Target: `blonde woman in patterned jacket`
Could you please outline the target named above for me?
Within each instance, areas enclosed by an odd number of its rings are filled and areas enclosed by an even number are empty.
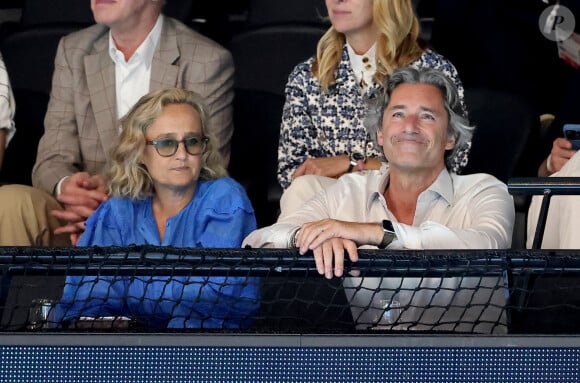
[[[409,65],[416,68],[437,68],[451,78],[457,87],[463,107],[463,87],[453,64],[442,56],[428,49],[422,49],[418,42],[419,22],[414,14],[411,0],[326,0],[328,14],[332,25],[318,43],[316,56],[296,66],[290,76],[285,90],[286,98],[283,113],[278,152],[278,180],[285,191],[281,200],[282,215],[295,210],[322,188],[334,183],[335,179],[348,172],[380,168],[384,157],[373,141],[375,133],[364,128],[363,123],[366,112],[366,99],[382,89],[381,85],[396,68]],[[465,166],[470,146],[468,141],[452,160],[451,171],[458,172]]]

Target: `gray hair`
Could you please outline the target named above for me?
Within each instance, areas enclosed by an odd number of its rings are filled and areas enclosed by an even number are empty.
[[[439,70],[429,68],[421,69],[417,69],[410,67],[396,69],[388,79],[385,87],[379,95],[368,101],[369,106],[367,115],[364,121],[364,125],[377,147],[379,147],[377,140],[377,131],[381,130],[384,112],[388,105],[393,92],[399,85],[406,84],[424,84],[434,86],[440,90],[444,103],[444,107],[448,115],[448,134],[455,138],[455,145],[453,149],[447,151],[445,154],[446,165],[448,169],[452,167],[453,159],[462,148],[469,146],[472,138],[474,127],[469,125],[468,120],[464,117],[464,113],[458,91],[452,80]]]

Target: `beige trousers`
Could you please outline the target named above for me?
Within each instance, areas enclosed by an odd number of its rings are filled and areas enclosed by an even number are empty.
[[[71,246],[69,235],[53,235],[54,230],[65,224],[50,214],[51,210],[62,210],[63,208],[53,196],[41,190],[25,185],[10,184],[0,187],[0,246]]]

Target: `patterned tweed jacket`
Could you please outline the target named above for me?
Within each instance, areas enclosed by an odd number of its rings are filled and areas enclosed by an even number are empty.
[[[314,57],[296,66],[290,76],[285,90],[286,98],[283,112],[278,152],[278,180],[284,189],[290,185],[293,173],[307,158],[336,156],[358,152],[364,153],[369,157],[384,159],[381,147],[377,147],[363,123],[367,109],[366,100],[379,89],[380,85],[372,83],[365,94],[361,94],[361,89],[351,68],[346,44],[337,71],[336,83],[331,86],[328,93],[323,93],[319,81],[312,76],[311,69]],[[430,50],[426,50],[421,57],[410,65],[416,68],[433,68],[441,71],[451,78],[457,87],[466,114],[464,99],[464,90],[456,69],[446,58]],[[452,160],[451,171],[458,172],[466,165],[471,142],[460,149]]]

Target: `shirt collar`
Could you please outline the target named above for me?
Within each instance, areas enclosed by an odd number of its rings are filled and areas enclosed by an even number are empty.
[[[389,181],[389,169],[388,164],[383,163],[379,171],[379,176],[376,180],[376,184],[371,187],[376,190],[370,194],[367,201],[367,211],[370,210],[372,205],[374,201],[384,194]]]
[[[131,58],[138,56],[141,57],[148,69],[151,65],[154,54],[160,38],[164,19],[163,20],[163,15],[160,15],[151,31],[142,43],[137,49]],[[109,54],[112,60],[117,64],[117,52],[121,52],[117,48],[115,44],[110,29],[109,32]]]
[[[419,199],[428,192],[434,193],[445,200],[449,206],[454,205],[454,196],[453,181],[451,175],[445,167],[441,172],[438,177],[425,191],[420,194]],[[370,194],[367,203],[367,209],[370,209],[373,203],[379,196],[383,195],[389,182],[389,169],[388,164],[384,164],[381,168],[380,175],[376,184],[376,191]]]
[[[376,43],[365,53],[361,55],[357,54],[349,43],[347,41],[346,45],[348,56],[350,61],[351,67],[356,76],[360,75],[362,73],[367,73],[374,74],[376,71]]]
[[[453,181],[451,175],[448,170],[444,168],[439,175],[435,182],[424,192],[429,191],[436,193],[447,202],[450,206],[454,204],[454,194]]]
[[[335,83],[331,88],[339,87],[344,86],[350,89],[355,87],[358,81],[353,70],[349,56],[348,49],[348,44],[345,44],[343,48],[341,59],[337,67]],[[372,78],[374,75],[374,71],[376,71],[376,67],[374,67],[373,72],[373,76],[371,76],[369,86],[366,93],[372,95],[375,91],[381,87],[381,84],[375,82]],[[372,65],[376,66],[376,62]]]

